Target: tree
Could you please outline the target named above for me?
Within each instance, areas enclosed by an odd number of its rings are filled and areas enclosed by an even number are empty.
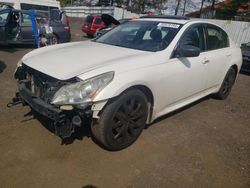
[[[71,4],[71,0],[59,0],[61,4],[61,6],[63,6]]]
[[[181,0],[177,0],[177,5],[175,11],[175,15],[179,14],[178,13],[179,8]]]
[[[203,5],[205,1],[206,0],[202,0],[200,9],[199,16],[201,18],[202,11]]]
[[[185,0],[184,3],[182,16],[186,15],[185,14],[186,7],[187,1],[188,0]]]
[[[243,3],[244,3],[248,1],[249,0],[232,0],[231,2],[227,3],[226,3],[221,7],[216,10],[216,18],[221,19],[230,19],[235,18],[233,17],[237,15],[237,11],[240,7],[242,2]]]

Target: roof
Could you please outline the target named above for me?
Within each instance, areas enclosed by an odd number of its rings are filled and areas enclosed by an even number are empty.
[[[174,19],[159,18],[139,18],[135,20],[145,21],[149,21],[162,22],[176,23],[179,24],[186,24],[186,23],[191,21],[189,20]]]
[[[168,19],[172,19],[185,20],[189,20],[190,18],[186,16],[182,16],[168,15],[151,15],[147,16],[142,16],[139,18],[157,18]]]

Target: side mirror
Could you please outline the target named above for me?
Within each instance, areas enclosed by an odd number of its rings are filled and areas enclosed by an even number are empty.
[[[190,45],[181,45],[181,46],[179,45],[176,50],[176,57],[195,57],[199,56],[200,52],[200,48]]]

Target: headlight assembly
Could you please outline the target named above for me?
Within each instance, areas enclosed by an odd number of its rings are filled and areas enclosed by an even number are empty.
[[[96,95],[106,86],[111,82],[114,76],[114,72],[108,72],[89,79],[72,84],[66,85],[60,88],[55,94],[51,102],[52,104],[59,105],[80,105],[84,103],[91,102]]]

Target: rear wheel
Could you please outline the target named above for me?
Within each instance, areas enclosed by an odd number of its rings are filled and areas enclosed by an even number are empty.
[[[147,99],[145,95],[141,91],[137,90],[130,90],[120,96],[115,100],[107,105],[103,111],[101,115],[99,120],[91,126],[93,136],[103,145],[104,145],[106,149],[111,150],[120,150],[127,147],[133,143],[139,136],[144,128],[146,123],[148,112],[148,108]]]
[[[50,45],[54,45],[59,43],[58,37],[54,34],[52,34],[50,38]]]
[[[215,98],[222,100],[226,99],[230,93],[235,81],[236,75],[236,71],[231,67],[228,71],[224,79],[220,89],[218,93],[215,94]]]

